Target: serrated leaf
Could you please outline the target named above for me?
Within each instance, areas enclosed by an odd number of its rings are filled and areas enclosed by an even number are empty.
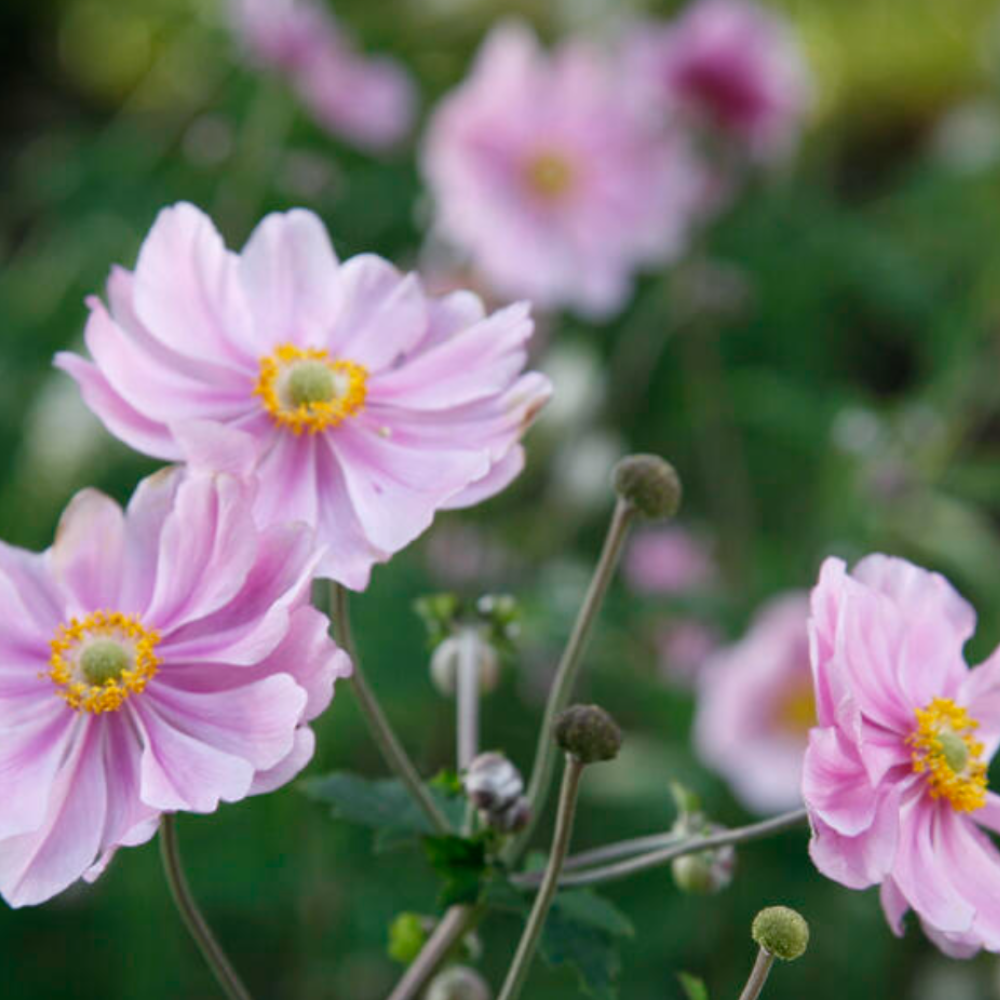
[[[324,776],[308,779],[300,783],[300,788],[309,798],[329,806],[334,817],[378,830],[375,843],[375,851],[386,851],[412,842],[416,837],[429,835],[435,832],[426,816],[414,802],[404,785],[396,779],[369,779],[346,772],[335,772]],[[432,794],[449,820],[456,825],[461,822],[465,803],[451,798],[435,787],[429,786]]]
[[[686,972],[679,972],[678,978],[688,1000],[709,1000],[709,995],[707,987],[702,979]]]
[[[598,1000],[617,1000],[616,982],[622,966],[616,939],[635,934],[631,922],[609,901],[589,890],[577,890],[558,894],[546,923],[540,947],[544,960],[552,967],[568,966],[574,970],[584,993]]]
[[[463,903],[473,903],[480,897],[488,870],[485,842],[481,839],[468,839],[456,836],[436,836],[424,838],[423,842],[426,855],[432,867],[443,881],[439,902],[442,907]]]

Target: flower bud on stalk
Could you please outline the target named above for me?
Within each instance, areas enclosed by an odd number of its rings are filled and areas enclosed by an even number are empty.
[[[680,890],[687,893],[706,895],[718,893],[728,887],[734,876],[736,861],[735,849],[731,846],[720,848],[682,856],[673,860],[671,867],[675,883]],[[724,831],[725,827],[717,824],[707,824],[700,833],[707,835]]]
[[[638,454],[625,457],[618,462],[613,471],[613,487],[618,496],[637,512],[652,520],[664,520],[674,517],[680,508],[682,497],[682,487],[680,479],[674,467],[659,456],[648,454]]]
[[[446,696],[454,696],[456,692],[462,640],[461,635],[452,635],[442,641],[435,649],[431,661],[431,676],[434,684],[440,693]],[[494,691],[500,678],[500,667],[499,658],[494,648],[485,640],[478,638],[476,644],[478,656],[479,680],[479,690],[486,693]]]
[[[621,731],[614,719],[603,709],[595,705],[577,705],[567,709],[555,717],[553,733],[556,743],[563,750],[585,764],[612,760],[618,755],[622,742]]]
[[[486,981],[473,969],[462,966],[454,966],[441,973],[433,980],[426,993],[426,1000],[492,1000],[492,993]]]
[[[503,755],[494,752],[482,753],[475,758],[462,779],[463,786],[470,801],[480,809],[489,812],[501,812],[516,802],[523,792],[524,786],[522,776],[515,766]]]
[[[790,962],[800,957],[806,951],[809,940],[809,926],[803,917],[795,910],[785,906],[773,906],[760,911],[755,918],[752,925],[752,937],[757,944],[774,957]]]

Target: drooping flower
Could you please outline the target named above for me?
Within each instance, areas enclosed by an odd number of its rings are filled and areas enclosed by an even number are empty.
[[[647,80],[651,93],[667,111],[677,111],[735,140],[755,159],[772,160],[790,152],[811,99],[809,76],[797,41],[779,16],[750,0],[697,0],[673,23],[643,25],[630,49],[630,58]]]
[[[469,77],[438,106],[428,128],[422,163],[435,200],[439,234],[469,253],[474,265],[505,298],[528,297],[541,308],[569,306],[587,315],[608,315],[625,305],[636,269],[673,258],[681,251],[701,194],[701,174],[681,133],[653,130],[622,84],[613,61],[585,42],[571,41],[547,55],[527,28],[506,24],[494,30],[484,43]]]
[[[714,654],[698,673],[698,701],[695,725],[695,747],[704,761],[726,778],[738,797],[751,810],[766,814],[792,808],[801,802],[802,761],[815,712],[809,665],[808,631],[808,599],[804,593],[792,592],[772,599],[757,613],[746,635],[737,643]]]
[[[335,679],[350,674],[350,660],[329,640],[327,619],[307,604],[317,555],[311,531],[304,525],[255,529],[247,482],[231,475],[195,475],[172,467],[139,485],[126,511],[97,490],[79,492],[63,515],[53,547],[39,555],[0,543],[0,839],[0,893],[13,907],[43,902],[80,878],[96,879],[118,847],[143,843],[153,835],[161,812],[211,812],[220,804],[274,789],[291,779],[311,758],[314,740],[308,723],[330,703]]]
[[[409,74],[393,59],[386,57],[368,57],[357,51],[353,43],[325,6],[315,0],[230,0],[229,9],[231,25],[251,59],[262,67],[282,74],[289,82],[315,119],[329,131],[362,147],[379,149],[395,145],[411,131],[415,115],[416,91]]]
[[[716,574],[716,567],[707,547],[701,539],[681,527],[648,528],[634,535],[627,550],[623,564],[623,576],[628,585],[639,594],[675,594],[700,590],[710,585]]]
[[[897,558],[875,555],[862,560],[850,574],[841,560],[827,559],[812,597],[810,636],[818,725],[811,731],[802,787],[813,831],[810,853],[821,873],[855,890],[881,883],[881,902],[892,931],[901,936],[906,912],[913,908],[928,936],[947,954],[966,958],[982,948],[1000,952],[1000,855],[985,831],[1000,831],[1000,799],[987,788],[987,767],[1000,742],[1000,654],[969,671],[962,650],[975,628],[975,613],[944,578]]]
[[[94,363],[64,352],[55,361],[78,381],[87,401],[111,432],[138,450],[166,460],[187,459],[211,470],[233,452],[247,453],[260,481],[254,509],[261,525],[299,519],[314,527],[326,550],[318,572],[359,590],[367,585],[371,568],[411,542],[429,526],[437,509],[472,505],[504,488],[521,470],[525,458],[519,439],[550,392],[546,378],[522,372],[532,326],[526,303],[486,315],[479,299],[463,291],[437,299],[426,296],[416,275],[405,276],[379,257],[363,254],[339,264],[318,217],[303,210],[269,216],[258,226],[240,256],[227,250],[209,219],[189,204],[163,210],[143,245],[134,274],[115,268],[108,283],[110,310],[94,298],[85,336]]]

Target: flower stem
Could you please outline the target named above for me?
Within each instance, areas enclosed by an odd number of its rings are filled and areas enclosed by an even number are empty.
[[[485,906],[454,905],[448,910],[390,995],[388,1000],[411,1000],[418,995],[452,950],[480,921],[485,912]]]
[[[619,498],[616,504],[598,563],[559,664],[549,696],[543,721],[539,734],[534,765],[527,794],[531,807],[531,818],[525,828],[503,854],[507,863],[516,860],[526,847],[547,800],[555,761],[556,748],[552,738],[552,726],[556,715],[567,707],[578,675],[587,639],[604,599],[635,512],[632,506]]]
[[[761,947],[758,952],[756,960],[746,984],[738,1000],[757,1000],[767,980],[774,958],[765,948]]]
[[[543,880],[498,1000],[517,1000],[520,994],[540,939],[545,922],[558,887],[562,866],[567,854],[572,832],[581,777],[586,765],[573,755],[567,755],[560,796],[553,842]]]
[[[338,584],[331,582],[330,608],[339,644],[349,656],[353,664],[351,683],[370,730],[386,762],[402,781],[415,802],[425,815],[435,833],[448,834],[452,832],[450,824],[432,797],[391,726],[376,697],[367,682],[353,638],[349,618],[347,590]]]
[[[480,693],[479,687],[480,637],[473,628],[466,628],[461,633],[459,639],[457,681],[457,765],[459,771],[466,770],[478,752]]]
[[[165,813],[161,818],[160,837],[161,856],[167,881],[175,904],[185,925],[229,1000],[251,1000],[251,996],[241,981],[212,932],[193,897],[183,869],[177,837],[175,816]]]
[[[667,842],[660,848],[614,863],[564,875],[560,881],[560,887],[582,886],[617,880],[666,864],[678,857],[710,849],[739,844],[763,838],[799,825],[808,817],[805,809],[801,808],[755,824],[705,836],[695,837],[678,842]],[[525,873],[513,876],[511,880],[515,885],[530,887],[540,883],[538,873]],[[607,856],[621,852],[622,845],[635,842],[627,841],[600,849]],[[581,866],[578,858],[569,858],[567,868],[577,868]],[[586,852],[592,857],[594,852]]]

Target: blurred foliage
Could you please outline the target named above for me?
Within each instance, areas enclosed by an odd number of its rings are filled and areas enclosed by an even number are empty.
[[[428,540],[376,572],[371,590],[356,602],[356,632],[375,687],[426,775],[451,763],[451,705],[430,686],[423,626],[411,608],[421,594],[458,584],[429,559],[436,537],[460,524],[505,554],[467,598],[487,588],[515,593],[524,608],[518,657],[484,707],[484,746],[501,746],[528,768],[544,689],[598,545],[611,498],[582,461],[593,441],[669,455],[688,487],[684,518],[718,537],[725,585],[700,604],[634,599],[616,588],[597,633],[580,695],[606,705],[630,734],[622,760],[587,782],[577,831],[580,848],[664,828],[671,822],[670,779],[694,787],[714,819],[734,824],[746,819],[721,783],[698,766],[687,744],[692,699],[658,677],[648,631],[669,614],[695,610],[735,636],[759,600],[782,588],[808,586],[822,555],[890,550],[946,571],[982,612],[974,651],[983,654],[1000,639],[1000,395],[997,390],[1000,316],[998,10],[990,0],[783,0],[806,42],[818,79],[816,120],[794,171],[760,183],[708,234],[703,259],[644,281],[627,313],[601,329],[570,318],[549,322],[548,341],[595,357],[600,402],[568,427],[551,418],[532,435],[529,472],[507,495],[470,514],[444,516]],[[412,266],[427,218],[413,151],[375,161],[335,144],[308,120],[281,85],[241,67],[215,7],[193,0],[56,0],[0,10],[0,52],[5,98],[0,107],[0,379],[0,520],[6,541],[38,548],[48,544],[59,512],[75,489],[94,483],[122,500],[151,465],[108,438],[49,364],[54,351],[79,343],[86,295],[100,292],[111,262],[129,264],[160,206],[184,198],[207,208],[235,246],[267,210],[305,203],[323,215],[342,257],[367,249]],[[386,995],[398,971],[385,953],[388,928],[400,911],[432,912],[436,881],[418,853],[402,850],[370,859],[370,833],[330,819],[316,803],[291,789],[179,823],[192,884],[257,997],[363,1000]],[[742,850],[737,880],[723,895],[703,899],[675,892],[667,870],[606,890],[637,931],[623,943],[622,995],[630,1000],[681,998],[680,969],[706,979],[712,996],[735,996],[752,961],[749,921],[764,903],[789,903],[811,920],[810,955],[772,977],[769,998],[995,996],[993,959],[949,965],[912,930],[902,943],[891,938],[873,894],[850,893],[814,874],[799,831]],[[153,846],[125,851],[95,887],[78,887],[38,910],[0,911],[0,960],[9,997],[196,998],[216,995],[171,909]],[[337,11],[367,45],[398,54],[418,75],[427,104],[462,76],[477,40],[499,15],[520,10],[552,37],[569,24],[593,31],[638,3],[459,0],[341,0]],[[316,773],[344,767],[380,778],[385,771],[345,690],[320,723]],[[519,935],[518,918],[499,915],[485,926],[484,974],[498,983]],[[537,966],[524,996],[560,1000],[579,995],[572,974]],[[683,321],[692,295],[700,304],[698,322]]]

